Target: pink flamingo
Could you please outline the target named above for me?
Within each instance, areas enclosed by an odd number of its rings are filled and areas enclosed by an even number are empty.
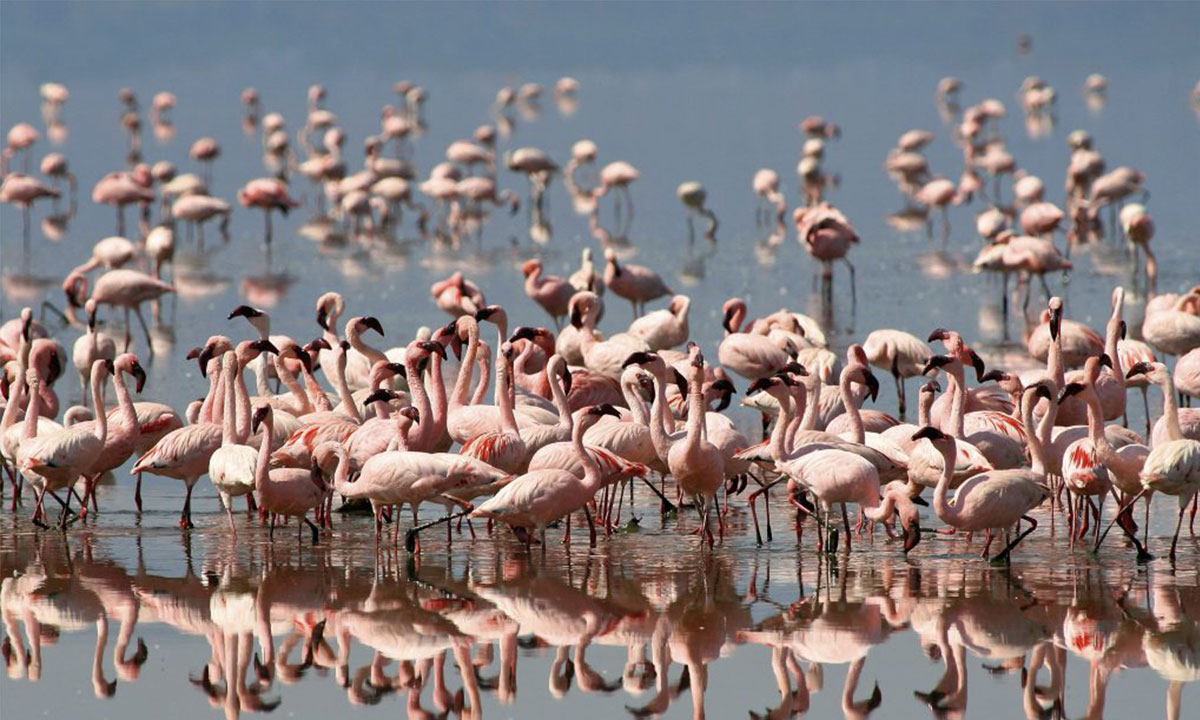
[[[1163,413],[1155,423],[1150,436],[1150,447],[1155,447],[1169,440],[1172,426],[1178,426],[1179,434],[1183,437],[1200,440],[1200,409],[1192,408],[1179,408],[1175,387],[1170,372],[1162,362],[1140,362],[1131,367],[1127,373],[1130,378],[1144,375],[1147,381],[1159,387],[1163,397]]]
[[[512,364],[514,353],[511,343],[505,342],[497,355],[495,371],[497,375],[495,402],[500,412],[500,427],[498,431],[483,433],[472,438],[462,447],[460,454],[480,460],[511,474],[519,473],[527,466],[530,453],[519,430],[514,412],[514,400],[511,386]]]
[[[832,278],[832,262],[841,260],[850,271],[852,298],[856,298],[855,283],[855,268],[847,256],[852,246],[860,242],[856,231],[843,214],[826,201],[811,207],[797,208],[793,213],[793,222],[796,226],[798,239],[813,258],[822,264],[822,276],[827,286]]]
[[[904,382],[906,378],[922,376],[926,362],[933,354],[927,344],[909,333],[893,329],[872,330],[862,345],[870,364],[889,371],[895,378],[900,417],[904,419],[906,412],[906,400]]]
[[[575,424],[572,433],[572,441],[577,458],[585,471],[582,480],[568,470],[545,469],[528,472],[519,476],[494,496],[470,512],[470,516],[488,518],[508,524],[528,548],[532,540],[532,533],[538,531],[545,547],[545,529],[547,525],[582,508],[589,522],[591,545],[595,543],[596,535],[591,513],[587,506],[588,502],[602,487],[604,478],[599,467],[584,447],[582,434],[604,415],[618,415],[613,407],[601,405],[587,409]]]
[[[229,380],[225,384],[225,402],[222,425],[222,444],[210,456],[208,466],[209,477],[217,491],[221,507],[226,513],[232,535],[236,539],[237,533],[233,518],[232,498],[252,493],[255,488],[255,474],[258,450],[239,440],[236,425],[237,401],[237,384],[231,381],[240,368],[236,351],[229,351],[224,354],[222,361],[222,375]]]
[[[145,334],[148,354],[153,355],[153,344],[141,308],[142,303],[157,301],[163,294],[175,292],[174,286],[145,273],[128,269],[114,269],[102,275],[91,289],[90,297],[98,305],[106,304],[125,310],[125,331],[124,348],[127,352],[131,341],[130,311],[135,313]],[[88,297],[89,283],[86,277],[76,271],[64,283],[68,298],[74,307],[83,307]]]
[[[220,218],[219,228],[223,237],[228,239],[228,229],[231,212],[231,207],[229,203],[223,200],[205,195],[186,195],[174,201],[171,208],[172,216],[181,220],[192,223],[197,231],[200,243],[203,244],[203,224],[213,218]]]
[[[770,376],[786,368],[796,351],[787,340],[780,342],[765,335],[750,332],[750,326],[742,327],[747,311],[746,302],[740,298],[732,298],[723,304],[725,336],[718,347],[718,360],[721,365],[749,380]]]
[[[34,522],[43,526],[41,519],[46,493],[69,487],[90,468],[103,449],[107,437],[108,422],[104,407],[104,383],[113,371],[113,362],[108,360],[97,360],[92,369],[92,394],[97,417],[94,423],[64,429],[60,432],[47,435],[30,436],[30,430],[36,430],[36,423],[27,423],[26,436],[19,448],[19,469],[25,473],[35,475],[41,478],[34,515]],[[66,504],[60,520],[60,527],[65,527],[67,519]]]
[[[486,300],[482,291],[477,284],[465,278],[461,271],[456,271],[450,277],[435,283],[431,286],[430,292],[439,308],[456,318],[465,315],[473,316],[476,312],[486,306]]]
[[[684,438],[671,445],[666,460],[669,470],[683,494],[697,497],[701,515],[701,525],[699,529],[702,540],[707,536],[709,548],[713,545],[713,535],[709,526],[709,516],[717,491],[725,481],[725,459],[721,451],[704,437],[704,423],[705,409],[703,405],[704,361],[698,346],[692,345],[689,352],[692,368],[689,380],[690,396],[689,414]],[[724,521],[718,513],[718,531],[723,539]]]
[[[655,352],[676,347],[687,342],[690,336],[689,315],[691,300],[687,295],[674,295],[666,308],[650,312],[637,319],[629,326],[628,334],[641,339],[648,345],[650,350]]]
[[[30,208],[33,203],[44,197],[57,198],[61,196],[60,192],[56,189],[43,183],[34,177],[18,173],[10,173],[5,175],[0,183],[0,202],[13,204],[21,208],[24,226],[23,237],[28,238],[30,225]]]
[[[119,356],[113,361],[113,381],[118,401],[117,407],[110,412],[106,420],[108,426],[103,445],[84,474],[85,492],[81,499],[81,517],[86,515],[88,501],[96,502],[94,496],[96,484],[103,475],[120,467],[135,451],[142,428],[123,376],[129,375],[135,379],[135,392],[141,394],[146,380],[146,374],[135,355],[127,353]],[[75,431],[94,429],[99,422],[99,418],[70,426]]]
[[[581,331],[578,336],[583,365],[594,372],[614,380],[620,377],[624,362],[633,352],[648,352],[649,346],[645,341],[628,333],[617,333],[605,339],[596,330],[601,302],[597,296],[592,293],[584,291],[576,294],[571,319],[572,326]]]
[[[277,208],[285,217],[291,209],[299,206],[299,203],[290,197],[287,184],[275,177],[252,179],[238,191],[237,196],[238,202],[244,207],[258,207],[264,211],[265,223],[265,240],[269,243],[272,237],[271,212]]]
[[[1186,402],[1190,405],[1191,398],[1200,398],[1200,345],[1198,347],[1179,357],[1176,363],[1173,378],[1175,387],[1182,396],[1188,398]]]
[[[614,294],[631,302],[635,320],[645,312],[645,303],[673,293],[657,272],[647,267],[634,264],[623,264],[619,262],[615,250],[610,247],[605,249],[606,265],[604,275],[605,284]]]
[[[1180,296],[1171,307],[1152,313],[1148,312],[1142,326],[1142,335],[1149,344],[1164,354],[1181,356],[1200,346],[1200,315],[1196,312],[1200,304],[1200,288],[1192,288],[1189,292]]]
[[[557,329],[561,328],[562,318],[568,315],[568,307],[575,290],[567,280],[558,276],[543,274],[543,262],[539,259],[535,258],[527,261],[522,265],[522,272],[525,278],[524,287],[526,294],[543,308],[552,318]]]
[[[95,204],[111,204],[116,208],[117,218],[116,235],[125,236],[124,207],[136,203],[142,206],[144,217],[149,211],[150,204],[154,202],[155,195],[151,187],[152,179],[148,167],[139,164],[132,172],[119,171],[108,173],[99,180],[93,188],[92,199]]]
[[[260,425],[265,425],[255,470],[254,485],[260,507],[271,515],[270,534],[272,538],[277,516],[294,517],[310,527],[313,545],[317,544],[319,535],[317,526],[307,517],[307,513],[320,507],[325,499],[327,490],[322,475],[314,462],[312,469],[288,468],[268,469],[271,453],[273,414],[270,405],[261,405],[255,409],[252,424],[252,432],[257,433]],[[297,522],[298,542],[302,539],[303,525]]]
[[[625,202],[627,217],[625,228],[632,221],[633,213],[633,204],[629,186],[640,178],[640,172],[631,164],[625,161],[614,161],[604,166],[600,173],[600,183],[592,193],[594,200],[598,200],[610,191],[619,191]],[[614,205],[619,226],[621,223],[621,203],[618,198]]]
[[[943,457],[943,473],[935,491],[934,508],[939,518],[954,528],[968,532],[1008,530],[1020,520],[1028,522],[1030,527],[1021,533],[993,558],[992,562],[1007,561],[1012,549],[1037,528],[1038,522],[1028,514],[1051,495],[1044,483],[1046,477],[1043,438],[1038,437],[1038,429],[1033,422],[1033,409],[1037,395],[1049,399],[1051,392],[1045,384],[1028,387],[1022,399],[1022,412],[1032,463],[1031,469],[997,470],[976,475],[959,486],[952,504],[947,498],[954,465],[955,439],[932,427],[923,428],[913,435],[914,440],[928,439]],[[985,556],[991,543],[984,547]]]

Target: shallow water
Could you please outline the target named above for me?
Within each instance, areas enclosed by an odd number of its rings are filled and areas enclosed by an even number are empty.
[[[303,124],[305,88],[322,81],[348,139],[344,150],[352,171],[395,81],[410,77],[431,92],[412,157],[424,174],[448,145],[486,121],[497,88],[536,80],[548,87],[538,112],[511,112],[512,133],[499,147],[539,146],[563,164],[573,141],[588,136],[600,145],[600,162],[627,159],[640,168],[626,253],[693,297],[692,334],[709,351],[720,340],[720,303],[741,294],[757,316],[786,305],[820,319],[836,350],[882,326],[925,335],[934,327],[957,328],[993,362],[1025,368],[1020,313],[1003,322],[998,281],[964,272],[980,245],[972,227],[983,202],[952,208],[946,244],[888,222],[905,205],[881,164],[900,133],[921,126],[939,135],[926,152],[932,171],[957,179],[962,160],[932,98],[937,79],[951,73],[963,79],[962,105],[997,96],[1010,110],[999,126],[1020,166],[1045,179],[1049,200],[1061,203],[1067,132],[1087,128],[1111,166],[1130,164],[1147,174],[1160,265],[1159,292],[1172,292],[1200,281],[1194,232],[1196,116],[1186,103],[1200,64],[1196,5],[1023,6],[1019,13],[991,6],[795,6],[612,7],[353,5],[332,7],[83,5],[57,9],[5,3],[0,24],[0,127],[39,120],[38,84],[54,79],[70,86],[61,150],[80,179],[80,206],[60,227],[44,221],[67,208],[38,205],[28,246],[16,208],[0,208],[1,317],[46,300],[62,308],[57,282],[114,228],[113,209],[88,202],[93,182],[128,159],[115,91],[132,86],[143,106],[142,159],[199,171],[186,154],[193,139],[210,134],[223,146],[209,190],[228,200],[247,179],[265,174],[258,138],[241,132],[238,91],[253,84],[293,132]],[[621,679],[625,639],[672,646],[668,688],[598,690],[584,670],[546,690],[556,648],[521,645],[514,691],[482,688],[477,707],[485,717],[526,717],[538,711],[609,717],[659,700],[674,718],[692,714],[696,671],[676,694],[686,653],[710,663],[704,705],[711,718],[780,706],[766,631],[793,631],[791,655],[810,678],[807,696],[791,676],[792,712],[861,714],[877,679],[883,696],[879,717],[915,717],[947,668],[921,647],[964,648],[971,693],[966,717],[1028,717],[1019,672],[988,673],[1001,643],[1026,656],[1039,646],[1065,667],[1061,705],[1066,716],[1089,711],[1090,680],[1111,676],[1103,704],[1112,718],[1171,711],[1165,654],[1196,673],[1196,542],[1185,529],[1175,570],[1162,560],[1141,569],[1117,542],[1095,559],[1042,528],[1017,553],[1011,570],[985,567],[960,540],[930,537],[906,559],[880,536],[830,565],[807,544],[798,552],[778,499],[774,541],[757,550],[742,499],[733,499],[730,537],[709,557],[639,497],[640,532],[605,538],[591,554],[578,527],[569,557],[557,542],[529,558],[509,540],[428,537],[419,571],[406,569],[404,555],[376,554],[365,518],[343,518],[318,548],[297,547],[289,526],[269,545],[259,526],[242,521],[241,542],[232,545],[206,480],[197,487],[196,531],[174,529],[183,490],[178,483],[146,478],[146,513],[133,514],[131,480],[123,469],[100,492],[101,513],[66,534],[34,534],[25,519],[0,514],[0,550],[6,582],[44,625],[41,679],[34,683],[13,653],[0,696],[5,715],[155,716],[166,701],[177,715],[211,717],[226,701],[191,691],[215,643],[253,629],[253,604],[270,601],[276,643],[283,643],[290,621],[325,622],[325,642],[300,681],[285,682],[282,671],[240,703],[283,701],[278,710],[306,718],[377,697],[368,685],[342,686],[370,663],[373,635],[420,631],[427,647],[496,655],[479,674],[495,686],[500,630],[577,647],[584,629],[554,640],[515,608],[513,598],[539,603],[545,617],[586,617],[592,622],[586,659],[608,688]],[[248,301],[272,312],[273,330],[305,341],[316,334],[312,301],[326,289],[344,293],[349,314],[375,314],[386,328],[382,346],[404,345],[419,326],[445,322],[428,297],[429,283],[462,268],[520,325],[548,321],[520,289],[520,261],[538,254],[557,275],[575,269],[581,247],[601,248],[559,181],[550,188],[546,231],[530,233],[530,215],[497,213],[456,247],[420,236],[410,215],[390,237],[319,245],[300,233],[313,228],[315,189],[298,177],[292,187],[308,204],[276,224],[268,252],[259,213],[235,209],[229,243],[208,227],[203,248],[180,228],[174,278],[179,290],[152,323],[154,357],[134,339],[150,377],[145,396],[182,407],[207,387],[183,355],[214,332],[250,338],[245,322],[224,320],[234,306]],[[840,266],[829,298],[812,286],[813,264],[790,237],[772,250],[755,224],[750,178],[760,166],[778,170],[792,206],[798,201],[799,119],[818,113],[842,125],[842,137],[827,144],[824,167],[841,181],[828,195],[858,229],[856,303]],[[1071,280],[1049,279],[1073,318],[1102,327],[1113,286],[1125,285],[1132,336],[1146,288],[1118,242],[1076,248]],[[95,702],[90,667],[100,606],[110,619],[109,646],[133,606],[150,655],[134,681],[103,656],[103,682],[119,678],[116,696]],[[1030,137],[1013,93],[1033,73],[1059,90],[1054,124],[1045,137]],[[701,179],[721,223],[715,243],[689,235],[676,184]],[[382,628],[351,641],[350,661],[338,663],[336,628],[384,611]],[[179,96],[171,128],[153,128],[146,114],[152,94],[164,88]],[[571,115],[556,106],[548,89],[564,73],[580,79],[578,106]],[[1107,106],[1089,110],[1079,89],[1091,71],[1110,78]],[[1152,550],[1164,551],[1175,508],[1161,502],[1152,525]],[[840,700],[847,664],[867,657],[851,709]],[[392,716],[417,693],[381,692],[373,713]],[[79,334],[43,308],[43,318],[66,348]],[[622,330],[630,311],[614,299],[601,328]],[[1082,650],[1078,626],[1089,617],[1102,653]],[[444,661],[451,695],[464,685],[452,650]],[[501,172],[499,183],[526,196],[525,179]],[[57,387],[68,404],[80,398],[71,374]],[[481,638],[468,609],[498,622]],[[1130,395],[1130,426],[1143,428],[1142,403]],[[886,381],[877,408],[894,413],[895,397]],[[1033,52],[1017,55],[1016,36],[1033,32]],[[600,222],[614,231],[613,207],[605,199]],[[740,410],[736,418],[749,433],[758,419]],[[420,702],[436,713],[431,682]],[[1047,708],[1057,693],[1038,689]],[[44,131],[37,157],[52,147]]]

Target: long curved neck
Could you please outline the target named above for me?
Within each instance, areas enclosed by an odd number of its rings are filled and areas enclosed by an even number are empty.
[[[1165,378],[1161,388],[1163,397],[1163,416],[1168,440],[1178,440],[1184,437],[1180,423],[1178,406],[1173,381],[1169,373],[1164,373]]]
[[[815,373],[811,376],[812,380],[806,387],[806,405],[803,412],[803,418],[801,422],[800,429],[810,431],[816,430],[819,411],[822,383],[821,376]]]
[[[702,366],[693,367],[690,380],[688,414],[686,429],[686,441],[688,450],[698,447],[706,434],[706,425],[705,420],[706,410],[704,400],[704,374]]]
[[[446,388],[442,371],[442,358],[440,353],[433,353],[430,358],[429,375],[431,409],[432,415],[432,425],[436,428],[439,438],[445,431],[448,408]]]
[[[584,485],[593,492],[600,489],[603,479],[598,465],[584,446],[583,438],[587,423],[580,422],[572,425],[572,443],[574,451],[584,470]]]
[[[433,428],[433,418],[429,398],[424,385],[424,379],[418,367],[418,359],[414,355],[408,354],[405,359],[410,395],[413,402],[418,411],[421,421],[418,426],[415,439],[419,442],[426,440],[433,441],[432,437],[426,438],[427,433],[431,433],[427,428]],[[429,422],[424,421],[428,418]]]
[[[220,377],[220,373],[216,372],[210,372],[208,377],[209,381],[209,389],[203,401],[198,418],[198,422],[203,423],[208,423],[212,422],[214,407],[218,402],[218,393],[221,392]]]
[[[454,408],[462,407],[467,404],[479,342],[478,329],[476,325],[472,324],[468,326],[468,337],[466,350],[462,357],[458,374],[456,378],[454,389],[449,401],[449,407]]]
[[[1031,460],[1031,469],[1036,475],[1044,477],[1046,473],[1045,439],[1040,433],[1042,429],[1034,422],[1034,408],[1037,403],[1034,397],[1025,397],[1022,402],[1021,408],[1022,418],[1026,433],[1026,438]],[[1053,401],[1042,419],[1042,424],[1046,426],[1048,432],[1053,425],[1054,417],[1057,413],[1057,408]]]
[[[789,392],[789,400],[793,403],[790,420],[787,425],[787,433],[784,446],[785,452],[790,453],[794,448],[795,437],[802,427],[804,417],[808,412],[808,388],[806,387],[795,393]]]
[[[1141,468],[1138,463],[1125,458],[1119,455],[1108,440],[1104,431],[1102,406],[1098,395],[1090,384],[1085,390],[1085,399],[1087,403],[1089,436],[1098,458],[1103,465],[1118,476],[1130,478],[1140,475]]]
[[[391,406],[389,402],[381,402],[376,404],[375,409],[375,416],[382,420],[389,420],[391,417]],[[378,391],[384,383],[384,377],[380,374],[376,374],[371,381],[371,392]]]
[[[790,393],[785,390],[783,393],[773,394],[779,402],[780,407],[778,416],[770,438],[770,450],[771,456],[776,463],[781,462],[785,459],[787,452],[786,442],[789,428],[793,414]]]
[[[383,352],[365,342],[361,337],[361,332],[357,324],[352,322],[346,332],[347,340],[353,349],[357,351],[367,358],[370,366],[381,360],[387,360]]]
[[[1110,319],[1106,334],[1105,351],[1112,363],[1111,374],[1123,392],[1126,386],[1125,372],[1121,360],[1119,350],[1119,340],[1121,319],[1119,306],[1114,312],[1113,318]]]
[[[956,360],[948,366],[947,372],[951,395],[951,405],[946,432],[959,440],[963,439],[966,402],[965,374],[962,363]]]
[[[514,411],[514,398],[511,386],[512,365],[502,357],[496,367],[497,376],[496,380],[495,401],[500,411],[501,427],[503,432],[511,434],[519,433]]]
[[[38,419],[40,412],[41,398],[37,382],[28,385],[29,401],[26,411],[23,439],[30,439],[36,437],[38,426]],[[16,405],[10,398],[9,406],[12,407]]]
[[[958,508],[949,505],[948,498],[949,487],[955,466],[955,450],[952,446],[948,448],[940,445],[934,445],[942,456],[943,464],[942,473],[935,488],[934,503],[934,509],[936,514],[945,521],[949,523],[958,518]]]
[[[747,308],[743,305],[739,305],[734,308],[733,315],[729,323],[731,329],[727,330],[726,335],[743,332],[742,325],[747,314]]]
[[[337,452],[337,463],[334,475],[334,486],[339,492],[349,484],[349,479],[350,465],[348,457],[344,452]]]
[[[655,394],[651,409],[652,419],[650,423],[651,438],[657,454],[662,461],[666,462],[670,447],[670,441],[665,424],[666,407],[667,403],[665,391],[665,372],[663,376],[656,376],[654,382]]]
[[[543,273],[543,268],[539,267],[535,267],[531,273],[526,277],[524,285],[527,292],[531,294],[535,293],[540,288],[543,283],[542,277]]]
[[[848,415],[853,442],[861,444],[865,443],[865,433],[860,412],[850,387],[849,367],[841,375],[839,385],[839,392],[845,411]]]
[[[302,367],[301,371],[304,383],[305,393],[312,411],[318,411],[325,412],[332,411],[332,404],[313,374],[306,368]]]
[[[268,383],[268,361],[265,354],[261,354],[252,361],[251,368],[255,376],[256,394],[263,396],[267,396],[271,394],[270,387]]]
[[[491,372],[490,351],[486,344],[481,343],[478,363],[480,371],[480,379],[470,400],[470,405],[479,405],[483,404],[487,390],[491,383]]]
[[[128,429],[139,428],[135,408],[125,380],[122,372],[119,371],[114,374],[113,380],[124,427]]]
[[[342,353],[335,364],[335,371],[332,380],[336,391],[340,399],[342,412],[349,416],[357,422],[361,422],[361,417],[345,378],[346,356]]]
[[[553,402],[559,416],[558,427],[568,429],[572,426],[571,411],[566,396],[557,373],[551,370],[558,364],[554,362],[548,362],[544,371],[549,385]]]
[[[924,427],[931,425],[931,411],[935,395],[931,392],[921,392],[919,397],[918,410],[918,427]]]
[[[1061,323],[1057,337],[1052,338],[1050,351],[1047,360],[1047,371],[1049,376],[1054,380],[1058,387],[1064,387],[1065,383],[1065,369],[1062,354],[1062,330]]]
[[[25,369],[20,367],[16,383],[12,388],[9,394],[2,418],[0,418],[0,435],[7,431],[16,421],[19,409],[23,402],[26,388]]]
[[[638,391],[637,380],[628,380],[622,382],[621,387],[623,396],[632,415],[635,423],[645,426],[649,425],[649,419],[644,402]]]
[[[107,414],[104,403],[104,382],[103,373],[97,372],[94,366],[91,381],[91,392],[96,415],[94,433],[95,437],[103,444],[107,437]],[[32,420],[37,423],[37,415],[31,415]]]
[[[251,409],[248,388],[245,381],[245,367],[240,361],[230,379],[235,388],[236,412],[236,426],[238,442],[244,442],[250,437]]]
[[[292,372],[287,368],[287,364],[284,358],[277,356],[275,360],[276,373],[282,383],[287,387],[295,401],[300,414],[306,414],[312,411],[312,404],[303,387]]]
[[[270,447],[274,424],[273,417],[269,416],[264,420],[264,428],[262,434],[262,440],[256,465],[255,476],[255,488],[257,492],[261,494],[267,484],[268,476],[268,467],[271,450]]]
[[[230,383],[226,383],[225,394],[226,399],[222,421],[222,443],[228,445],[238,443],[235,406],[236,400],[234,386]],[[231,375],[236,365],[236,361],[225,363],[226,372]]]

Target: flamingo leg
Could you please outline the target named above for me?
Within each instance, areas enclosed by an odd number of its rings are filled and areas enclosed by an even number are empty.
[[[1028,529],[1021,533],[1002,550],[1001,552],[991,559],[991,563],[1003,562],[1007,563],[1010,559],[1010,553],[1022,540],[1036,529],[1038,524],[1035,518],[1028,515],[1023,515],[1021,519],[1026,521],[1031,525]]]

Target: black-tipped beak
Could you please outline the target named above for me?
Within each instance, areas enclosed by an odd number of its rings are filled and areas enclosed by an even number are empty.
[[[251,347],[260,352],[269,352],[278,355],[279,351],[275,345],[268,340],[260,340],[252,342]]]
[[[916,495],[918,496],[911,497],[910,500],[913,504],[923,507],[929,507],[929,502],[925,498],[920,495]]]
[[[714,410],[719,413],[728,408],[731,402],[733,392],[724,392],[721,396]]]
[[[399,412],[399,414],[410,419],[414,424],[418,424],[420,421],[420,414],[418,408],[412,406],[403,408]]]
[[[736,394],[737,392],[736,388],[732,382],[726,378],[722,378],[715,381],[712,385],[713,388],[728,394]]]
[[[385,335],[380,321],[375,316],[367,316],[362,319],[362,325],[366,328],[373,330],[381,336]]]
[[[324,330],[329,331],[330,329],[328,325],[328,314],[326,308],[323,306],[317,310],[316,322]]]
[[[254,318],[262,315],[262,312],[248,305],[240,305],[228,314],[227,319],[232,319],[236,317]]]
[[[934,355],[928,359],[922,371],[922,375],[927,375],[934,370],[944,367],[952,362],[951,357],[940,355]]]
[[[672,367],[672,370],[674,381],[681,394],[686,396],[688,393],[689,386],[685,377],[676,369]]]
[[[537,329],[529,326],[521,326],[516,329],[509,338],[509,342],[515,342],[518,340],[526,340],[533,341],[537,335]]]
[[[1061,404],[1065,399],[1081,392],[1085,387],[1080,383],[1068,383],[1059,394],[1058,402]]]
[[[1053,394],[1048,386],[1039,383],[1036,387],[1035,394],[1040,397],[1050,400],[1053,398]]]
[[[257,434],[262,423],[263,423],[270,412],[270,405],[264,405],[256,408],[252,420],[252,434]]]
[[[376,402],[389,402],[397,397],[396,393],[386,388],[380,388],[366,397],[364,401],[364,405],[369,405]]]
[[[939,430],[931,426],[924,426],[911,436],[911,440],[916,441],[922,439],[938,440],[947,437]]]
[[[807,376],[810,374],[805,367],[798,362],[790,361],[786,367],[787,372],[801,376]]]
[[[314,340],[307,346],[310,353],[316,352],[320,350],[331,350],[332,348],[329,342],[323,338],[318,338]]]
[[[1051,314],[1049,324],[1049,329],[1052,340],[1057,340],[1060,332],[1062,316],[1061,308],[1057,309],[1051,309]]]
[[[59,356],[59,352],[55,352],[50,355],[47,382],[48,385],[52,385],[61,376],[63,368]],[[111,366],[109,367],[110,375],[112,371]]]
[[[907,553],[914,549],[919,543],[921,539],[920,526],[918,520],[912,520],[904,529],[904,552]]]
[[[131,373],[135,379],[135,392],[140,394],[143,390],[147,377],[146,372],[139,363],[135,362],[131,369]]]
[[[445,347],[441,343],[434,341],[424,341],[418,346],[425,350],[426,350],[432,354],[436,354],[443,360],[447,359],[447,355]]]
[[[735,315],[735,308],[731,308],[725,312],[722,322],[722,326],[727,332],[732,333],[737,332],[730,326]]]
[[[206,345],[200,352],[197,357],[197,361],[201,369],[201,373],[203,377],[207,378],[207,367],[209,362],[212,358],[214,353],[214,348],[210,345]]]
[[[1151,371],[1151,365],[1146,362],[1137,362],[1126,372],[1126,380],[1140,374],[1145,374]]]
[[[880,386],[878,380],[870,370],[864,370],[865,382],[868,389],[868,394],[873,402],[876,401],[879,391]]]
[[[754,394],[768,389],[773,385],[777,378],[769,377],[761,377],[752,382],[747,391],[748,394]]]
[[[407,370],[405,365],[401,363],[390,362],[386,365],[388,369],[394,376],[398,376],[407,378]]]
[[[927,390],[934,393],[938,393],[942,391],[941,385],[935,380],[930,380],[923,386],[922,390]]]
[[[640,351],[632,353],[627,357],[622,366],[623,368],[628,367],[631,365],[643,365],[651,361],[654,357],[651,353]]]
[[[305,370],[311,373],[312,369],[312,358],[310,354],[302,348],[295,348],[294,353],[296,357],[301,363],[304,366]]]
[[[1106,353],[1102,353],[1099,357],[1099,361],[1100,365],[1104,367],[1108,367],[1110,370],[1113,369],[1113,363],[1111,357]]]
[[[477,322],[488,321],[495,313],[498,307],[494,306],[487,306],[477,311],[474,317]]]
[[[607,415],[619,418],[620,414],[613,405],[606,403],[594,407],[592,413],[600,416]]]
[[[340,348],[347,353],[351,350],[351,346],[349,342],[344,340],[339,343]]]
[[[1119,336],[1121,340],[1126,339],[1127,333],[1127,325],[1125,321],[1121,320],[1119,324]]]
[[[982,378],[986,371],[986,367],[983,361],[977,353],[973,350],[968,350],[971,360],[971,361],[976,373],[977,382],[982,382]]]
[[[932,342],[945,340],[950,336],[950,332],[943,328],[938,328],[933,330],[928,337],[927,342]]]
[[[992,369],[980,376],[978,380],[981,383],[991,381],[1001,381],[1005,375],[1003,371],[996,369]]]
[[[113,360],[109,359],[104,359],[103,362],[105,368],[109,375],[115,374],[115,370]]]
[[[569,395],[573,381],[573,376],[569,369],[565,365],[562,367],[561,378],[564,393]]]
[[[583,323],[583,316],[577,304],[571,309],[570,322],[572,326],[578,329],[582,329]]]

